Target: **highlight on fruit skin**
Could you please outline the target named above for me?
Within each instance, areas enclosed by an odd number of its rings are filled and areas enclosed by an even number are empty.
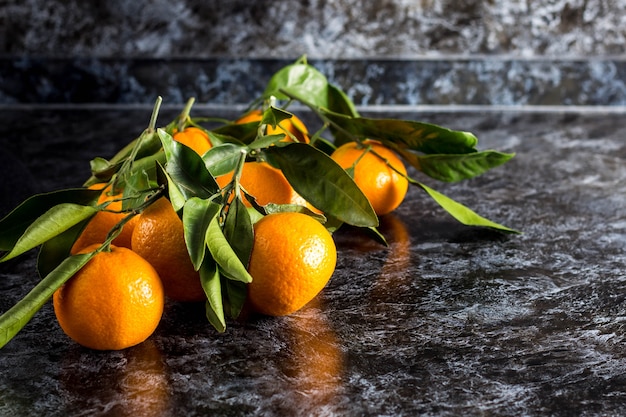
[[[212,144],[207,133],[201,129],[196,127],[190,126],[181,131],[177,131],[172,136],[174,140],[187,146],[192,149],[201,156],[205,154],[208,150],[212,148]]]
[[[368,199],[377,215],[388,214],[397,208],[403,201],[408,191],[408,184],[406,167],[402,161],[394,152],[377,141],[367,140],[362,143],[349,142],[340,146],[331,154],[331,158],[337,162],[341,167],[347,170],[352,169],[354,173],[353,178],[355,182]]]
[[[53,294],[53,308],[59,324],[63,331],[72,339],[81,345],[96,350],[120,350],[142,343],[154,332],[160,322],[164,307],[164,293],[162,283],[155,269],[139,255],[127,248],[111,246],[110,251],[102,251],[93,256],[80,270]],[[95,250],[100,246],[96,244],[84,249],[78,253],[87,253]]]
[[[248,269],[253,279],[248,286],[248,299],[252,310],[265,315],[276,316],[288,315],[300,309],[314,298],[326,285],[334,272],[337,259],[336,247],[331,235],[323,225],[310,216],[300,213],[286,212],[266,215],[254,225],[254,241]]]

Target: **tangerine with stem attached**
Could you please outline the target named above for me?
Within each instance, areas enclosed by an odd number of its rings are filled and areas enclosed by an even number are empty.
[[[108,203],[104,211],[98,211],[85,227],[73,245],[70,252],[74,254],[86,247],[96,243],[103,243],[111,229],[129,213],[121,213],[122,207],[121,194],[115,195],[110,195],[111,185],[106,186],[103,190],[104,184],[93,184],[88,189],[103,189],[102,193],[99,198],[98,204]],[[131,248],[131,238],[136,220],[136,216],[127,222],[122,229],[119,235],[113,240],[112,244],[117,246]]]
[[[267,126],[266,135],[286,134],[285,138],[280,141],[283,142],[294,142],[294,137],[296,142],[309,143],[310,141],[307,128],[301,120],[293,114],[292,117],[287,119],[281,120],[276,127],[269,125]],[[234,122],[237,124],[241,124],[261,121],[263,115],[261,110],[256,109],[249,112]]]
[[[253,310],[266,315],[275,316],[288,315],[300,309],[314,298],[326,285],[330,279],[336,266],[337,254],[335,245],[331,235],[323,225],[313,218],[302,213],[286,212],[267,215],[254,224],[254,239],[248,269],[253,279],[248,288],[249,303]]]
[[[281,171],[271,166],[266,162],[249,161],[243,164],[240,180],[240,184],[247,193],[255,197],[258,204],[263,206],[270,203],[279,204],[295,204],[307,206],[306,200],[297,193],[289,183]],[[218,185],[223,188],[232,181],[233,173],[222,175],[216,178]],[[248,207],[252,206],[244,197],[243,202]]]
[[[365,140],[362,145],[356,142],[349,142],[339,147],[331,154],[331,158],[337,162],[344,169],[354,168],[353,178],[355,182],[368,199],[377,215],[384,215],[396,209],[403,201],[408,190],[408,181],[406,177],[407,171],[402,161],[392,150],[386,147],[379,142],[371,140]]]
[[[78,343],[86,347],[98,350],[118,350],[139,344],[148,338],[157,327],[161,319],[164,307],[164,295],[161,281],[155,269],[139,255],[127,248],[111,246],[110,251],[100,251],[82,268],[53,294],[53,307],[60,326],[67,335]],[[95,244],[83,249],[78,253],[87,253],[96,249],[101,245]]]

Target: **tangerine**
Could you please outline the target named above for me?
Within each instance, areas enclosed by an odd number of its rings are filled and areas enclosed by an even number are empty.
[[[287,136],[280,142],[294,142],[294,137],[296,142],[309,143],[310,141],[307,128],[301,120],[293,114],[291,118],[281,120],[276,127],[269,125],[268,124],[266,134],[269,135],[284,134]],[[263,113],[258,109],[256,109],[251,111],[235,121],[236,124],[241,124],[261,121]]]
[[[240,179],[240,184],[248,194],[254,196],[258,204],[263,206],[270,203],[279,204],[295,204],[306,206],[307,204],[306,200],[298,194],[288,182],[282,171],[271,166],[266,162],[249,161],[244,163]],[[231,181],[234,173],[231,173],[216,177],[218,185],[223,188]],[[248,207],[252,206],[244,197],[243,202]]]
[[[390,149],[386,147],[379,142],[371,140],[365,140],[362,145],[356,142],[349,142],[339,147],[331,154],[331,158],[337,162],[343,169],[354,168],[354,181],[369,200],[377,215],[384,215],[396,209],[403,201],[408,190],[408,181],[406,177],[406,168],[398,156]]]
[[[88,348],[99,350],[118,350],[139,344],[148,338],[159,324],[164,308],[164,296],[162,283],[155,269],[139,255],[127,248],[111,246],[111,250],[98,253],[82,268],[53,294],[53,305],[56,317],[63,331],[76,342]],[[86,253],[96,249],[100,245],[96,244],[85,248],[78,253]]]
[[[132,249],[146,260],[155,268],[162,280],[166,296],[177,301],[202,301],[207,299],[202,287],[199,274],[195,269],[190,258],[185,241],[183,224],[167,198],[162,197],[146,208],[139,216],[132,235]]]
[[[206,132],[199,128],[191,126],[186,128],[182,131],[175,132],[173,136],[174,140],[187,146],[192,149],[201,156],[205,154],[213,146]]]
[[[103,243],[111,229],[127,215],[127,213],[121,213],[122,207],[121,194],[114,195],[110,195],[111,184],[103,188],[103,184],[93,184],[88,189],[103,190],[101,195],[98,200],[98,204],[109,202],[104,211],[98,211],[85,227],[71,248],[70,253],[74,254],[86,247],[96,243]],[[120,233],[112,242],[115,246],[130,248],[133,229],[136,222],[136,216],[124,225]]]
[[[294,212],[268,214],[254,224],[254,239],[248,269],[253,279],[248,288],[248,300],[253,310],[266,315],[275,316],[288,315],[298,310],[308,303],[326,286],[334,271],[337,259],[336,247],[331,235],[323,225],[308,215]]]

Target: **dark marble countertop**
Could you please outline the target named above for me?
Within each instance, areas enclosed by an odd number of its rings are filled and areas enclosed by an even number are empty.
[[[49,302],[17,336],[0,351],[0,416],[30,416],[379,415],[521,415],[584,416],[621,414],[626,406],[626,127],[624,111],[517,111],[430,111],[405,108],[404,112],[384,115],[410,118],[475,132],[481,147],[518,153],[511,162],[478,178],[458,184],[430,184],[490,219],[525,232],[517,237],[458,225],[415,187],[398,211],[381,219],[381,230],[391,244],[386,249],[355,230],[342,229],[334,235],[339,251],[338,267],[328,286],[309,306],[292,316],[280,318],[254,317],[230,324],[226,334],[217,334],[205,320],[203,306],[168,303],[162,323],[148,342],[120,352],[94,352],[72,343],[58,328]],[[0,111],[0,215],[32,193],[80,185],[88,174],[88,160],[95,156],[107,156],[143,130],[149,120],[150,106],[72,107],[21,106]],[[34,252],[0,266],[0,311],[6,311],[37,282]],[[161,120],[169,122],[167,108]]]

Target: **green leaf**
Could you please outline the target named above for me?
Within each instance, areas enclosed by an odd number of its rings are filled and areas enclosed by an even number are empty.
[[[54,270],[62,261],[70,255],[71,248],[91,218],[89,218],[78,223],[62,233],[43,243],[40,249],[37,261],[37,267],[40,277],[44,277]]]
[[[150,189],[150,180],[146,172],[133,172],[126,177],[123,191],[122,210],[130,210],[140,206],[145,201],[146,197],[154,191]]]
[[[158,129],[158,133],[162,141],[167,160],[166,166],[166,170],[172,180],[171,185],[175,185],[184,197],[186,199],[196,196],[202,198],[209,198],[218,191],[219,187],[212,175],[208,171],[202,158],[194,151],[186,146],[175,141],[168,133],[161,129]]]
[[[81,188],[79,189],[70,189],[35,195],[30,197],[23,202],[0,221],[0,251],[7,251],[11,250],[17,241],[31,224],[53,207],[62,203],[73,203],[83,205],[90,205],[95,206],[102,191]]]
[[[252,281],[252,278],[225,237],[219,224],[217,216],[209,224],[206,235],[206,239],[207,245],[211,254],[225,275],[230,279],[248,283]]]
[[[242,124],[235,123],[227,124],[216,128],[209,132],[209,137],[212,138],[215,134],[224,142],[230,142],[243,144],[247,144],[253,141],[257,136],[259,124],[261,122],[252,122],[248,123],[240,123]]]
[[[477,226],[490,228],[504,232],[511,233],[520,233],[519,231],[512,229],[489,220],[479,215],[470,209],[448,197],[421,183],[412,182],[423,189],[443,208],[458,221],[463,224],[469,226]]]
[[[296,63],[284,67],[272,76],[266,87],[262,95],[263,99],[269,99],[273,96],[280,100],[286,100],[290,98],[282,91],[284,90],[292,94],[306,97],[307,101],[317,106],[328,107],[328,80],[323,74],[313,67],[307,64],[300,63]]]
[[[247,209],[239,197],[237,196],[230,205],[225,219],[223,232],[227,240],[230,244],[242,264],[247,265],[249,260],[252,249],[253,237],[253,228],[251,218]]]
[[[328,90],[328,102],[327,107],[330,111],[354,117],[358,117],[359,115],[355,105],[341,89],[329,83]],[[330,125],[330,130],[335,140],[335,144],[338,145],[351,141],[352,139],[350,135],[333,125]]]
[[[355,118],[341,114],[326,111],[322,109],[322,114],[335,126],[355,138],[362,139],[375,139],[389,146],[394,145],[400,148],[406,148],[427,154],[462,154],[476,152],[477,139],[472,133],[448,129],[432,124],[406,120],[391,119]]]
[[[259,149],[268,147],[277,143],[284,139],[286,135],[282,133],[277,134],[267,135],[258,137],[247,146],[251,149]]]
[[[206,167],[209,171],[215,177],[229,173],[235,170],[241,155],[242,150],[245,150],[245,147],[230,143],[226,143],[209,149],[202,157]]]
[[[415,155],[407,155],[403,152],[404,159],[414,158],[412,164],[425,174],[440,181],[451,182],[459,181],[475,177],[491,169],[501,165],[513,158],[515,154],[509,153],[503,153],[491,150],[466,154],[438,154],[421,156]]]
[[[264,150],[263,154],[269,163],[281,170],[296,192],[325,214],[336,218],[344,222],[355,226],[374,227],[378,225],[378,219],[368,200],[350,176],[334,161],[326,154],[309,145],[300,143],[293,143],[283,147],[272,147]]]
[[[289,119],[293,116],[292,113],[274,106],[269,106],[263,113],[262,118],[260,122],[262,124],[270,125],[275,128],[280,122],[284,120]]]
[[[230,317],[236,319],[240,314],[244,306],[246,301],[248,288],[246,283],[227,279],[223,282],[226,289],[226,300],[225,311],[229,311]]]
[[[0,262],[6,261],[22,254],[29,250],[34,248],[62,233],[78,223],[91,217],[98,211],[94,207],[68,203],[55,205],[29,225],[10,250],[0,258]]]
[[[30,320],[37,311],[44,305],[57,289],[83,267],[96,253],[91,253],[74,255],[66,259],[57,267],[34,287],[26,296],[15,305],[0,316],[0,348],[6,345]]]
[[[192,262],[196,270],[200,269],[204,259],[206,246],[205,237],[209,224],[219,213],[221,206],[208,200],[192,197],[184,204],[182,220],[184,228],[184,235],[187,248]]]
[[[157,175],[158,184],[167,186],[168,196],[174,210],[178,213],[180,209],[182,209],[186,201],[185,197],[180,190],[175,182],[167,172],[165,168],[160,164],[158,164]]]
[[[226,328],[221,284],[221,280],[217,265],[212,258],[206,258],[199,269],[202,286],[207,297],[206,307],[205,305],[206,316],[209,321],[217,331],[224,332]]]

